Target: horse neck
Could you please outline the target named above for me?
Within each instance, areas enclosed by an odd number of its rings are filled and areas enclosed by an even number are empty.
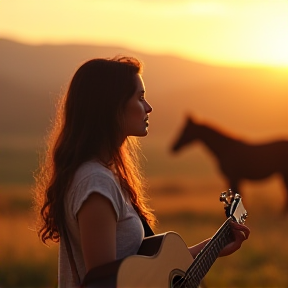
[[[215,154],[220,154],[224,151],[232,144],[236,142],[236,140],[225,135],[220,132],[213,129],[205,125],[197,125],[197,138],[201,141]]]

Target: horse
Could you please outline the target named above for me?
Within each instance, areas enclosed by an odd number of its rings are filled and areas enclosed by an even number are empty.
[[[242,180],[260,180],[268,177],[275,173],[281,174],[287,191],[284,206],[284,212],[288,214],[288,140],[281,140],[267,143],[255,144],[249,144],[245,142],[227,135],[219,130],[197,122],[188,116],[181,132],[177,139],[173,144],[171,149],[174,154],[185,146],[192,143],[196,140],[201,141],[215,156],[220,170],[223,174],[232,190],[239,193],[239,185]]]

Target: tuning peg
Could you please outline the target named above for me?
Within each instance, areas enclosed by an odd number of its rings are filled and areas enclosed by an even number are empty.
[[[220,196],[220,202],[222,202],[226,204],[227,205],[229,205],[229,202],[227,200],[227,192],[225,191],[221,193]]]

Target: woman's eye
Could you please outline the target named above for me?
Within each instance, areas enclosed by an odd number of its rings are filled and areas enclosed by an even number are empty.
[[[145,100],[145,96],[140,96],[140,100],[143,101]]]

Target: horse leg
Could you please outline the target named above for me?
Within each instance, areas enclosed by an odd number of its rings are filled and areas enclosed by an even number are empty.
[[[288,214],[288,174],[283,174],[283,178],[286,190],[285,200],[284,203],[284,214]]]
[[[239,191],[239,182],[235,180],[231,180],[231,178],[229,182],[230,184],[229,188],[235,193],[237,193],[241,195]]]

